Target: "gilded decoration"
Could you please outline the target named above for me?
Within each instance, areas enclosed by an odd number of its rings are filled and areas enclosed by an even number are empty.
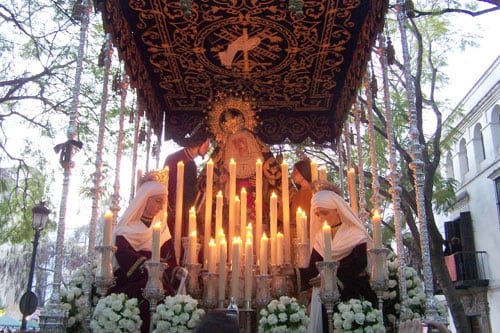
[[[381,0],[302,1],[301,15],[288,8],[289,1],[245,0],[192,1],[189,16],[181,7],[180,1],[138,1],[106,0],[102,8],[105,29],[113,34],[114,42],[126,64],[127,71],[143,102],[143,107],[157,134],[161,133],[165,124],[165,138],[178,140],[186,137],[204,118],[218,92],[234,91],[251,95],[259,112],[259,123],[254,132],[268,144],[282,142],[287,138],[293,142],[300,142],[308,137],[318,142],[332,141],[340,136],[343,124],[363,75],[377,31],[381,27],[387,4]],[[207,123],[208,130],[214,129]]]

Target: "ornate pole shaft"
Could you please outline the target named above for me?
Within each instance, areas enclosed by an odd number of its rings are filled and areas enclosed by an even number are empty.
[[[102,159],[104,144],[106,118],[107,106],[109,77],[111,62],[112,51],[111,42],[111,34],[106,34],[106,39],[104,53],[104,65],[103,88],[99,126],[95,163],[95,171],[93,175],[94,186],[92,190],[93,194],[91,218],[90,223],[87,256],[87,272],[85,280],[85,285],[84,292],[86,296],[89,308],[92,308],[92,287],[93,279],[92,268],[95,257],[96,228],[99,212],[99,204],[101,197],[102,189],[101,185],[102,175]],[[88,321],[90,322],[91,313],[89,311]]]
[[[379,43],[380,59],[382,70],[384,100],[386,123],[386,133],[387,137],[389,158],[390,178],[391,186],[390,191],[392,198],[392,202],[393,216],[396,236],[396,240],[398,271],[401,306],[401,311],[402,315],[406,311],[407,303],[407,288],[405,274],[405,268],[406,266],[404,254],[403,237],[401,222],[400,196],[402,190],[399,184],[400,177],[400,173],[398,169],[398,161],[394,144],[395,142],[390,96],[389,92],[388,73],[388,64],[387,53],[385,47],[385,36],[382,32],[379,37]]]
[[[76,63],[75,82],[72,93],[72,106],[69,117],[69,123],[67,132],[68,142],[66,143],[69,154],[68,158],[61,162],[64,172],[61,201],[60,206],[56,242],[56,250],[54,262],[54,275],[52,289],[52,293],[47,305],[41,312],[40,318],[41,318],[40,326],[43,331],[52,332],[56,333],[65,331],[66,313],[58,308],[60,297],[60,288],[62,277],[62,266],[64,250],[65,222],[67,201],[68,197],[71,174],[71,169],[74,165],[72,158],[75,148],[72,143],[76,137],[76,123],[78,115],[79,99],[81,87],[81,78],[83,70],[83,62],[85,54],[85,49],[89,24],[89,17],[91,9],[90,1],[84,0],[82,5],[83,9],[81,18],[80,39]]]
[[[136,172],[138,153],[139,138],[140,122],[141,117],[140,114],[140,106],[138,102],[136,108],[134,115],[134,140],[133,149],[132,164],[131,187],[130,196],[129,200],[132,200],[134,198],[136,189]]]
[[[122,75],[122,79],[120,84],[121,102],[119,122],[119,129],[117,143],[116,159],[115,168],[114,192],[112,196],[112,206],[111,210],[113,213],[113,226],[116,226],[118,213],[120,210],[120,186],[121,164],[122,154],[123,150],[124,130],[124,117],[126,109],[126,102],[128,86],[129,85],[128,78],[124,71]]]
[[[404,8],[404,1],[397,0],[400,8],[397,13],[397,18],[400,30],[404,64],[404,68],[403,72],[406,82],[409,112],[408,112],[410,127],[409,135],[411,142],[410,153],[413,160],[410,166],[414,173],[414,185],[416,193],[417,212],[420,229],[420,241],[426,299],[426,317],[432,319],[437,317],[437,313],[434,302],[433,277],[430,256],[430,252],[427,223],[425,208],[424,185],[425,178],[424,167],[424,163],[421,158],[423,148],[419,141],[420,134],[417,123],[417,116],[415,90],[413,79],[411,72],[411,68],[406,31],[406,21],[405,14],[402,8]]]
[[[366,224],[369,215],[366,209],[366,204],[364,183],[363,158],[362,154],[363,148],[361,142],[361,136],[360,125],[361,117],[358,103],[354,103],[354,110],[353,108],[355,122],[356,134],[357,157],[358,161],[359,195],[359,209],[360,213],[359,216],[362,222]]]

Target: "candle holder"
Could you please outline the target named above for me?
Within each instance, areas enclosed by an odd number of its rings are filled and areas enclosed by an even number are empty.
[[[203,297],[201,303],[203,308],[212,309],[216,307],[217,303],[217,292],[218,274],[213,273],[209,272],[203,272],[202,275],[203,293]]]
[[[370,257],[371,255],[372,262],[370,282],[372,288],[376,293],[379,304],[379,309],[383,310],[383,305],[384,293],[388,287],[388,282],[389,278],[388,275],[387,256],[390,252],[390,250],[385,248],[376,248],[368,250]]]
[[[187,293],[196,299],[200,299],[202,296],[202,291],[200,287],[199,281],[199,277],[201,268],[201,264],[197,263],[190,263],[186,265],[186,269],[188,270],[188,276],[186,288],[187,288]]]
[[[337,278],[336,274],[339,263],[335,261],[318,261],[316,265],[320,274],[321,285],[320,288],[320,297],[321,301],[325,306],[328,318],[329,332],[332,333],[333,331],[333,322],[334,306],[336,302],[339,297],[339,291],[337,285]]]
[[[183,257],[182,255],[181,265],[184,267],[188,267],[186,266],[190,264],[190,252],[190,238],[188,237],[182,237],[181,244],[182,242],[183,252]],[[198,258],[199,252],[201,249],[201,244],[197,242],[196,247],[196,254],[195,258]]]
[[[273,299],[271,295],[271,290],[272,276],[267,274],[261,275],[256,276],[256,289],[255,306],[259,309],[263,308]]]
[[[115,251],[116,253],[117,247],[115,246],[96,246],[96,250],[101,253],[101,265],[100,270],[98,274],[95,278],[95,282],[97,291],[101,296],[101,297],[105,297],[109,288],[113,286],[115,282],[115,278],[113,273],[112,262],[112,256]]]
[[[163,272],[167,267],[168,265],[164,263],[148,260],[144,264],[148,272],[148,279],[145,287],[143,290],[143,296],[149,303],[150,307],[150,332],[154,331],[153,330],[153,315],[156,311],[157,304],[163,297],[165,293],[162,282],[162,278]]]
[[[300,242],[298,238],[294,238],[292,242],[293,243],[293,247],[295,251],[294,254],[293,263],[294,261],[294,266],[300,268],[307,268],[309,264],[310,252],[310,244],[308,240],[304,241],[305,242]]]
[[[282,265],[271,265],[272,285],[272,296],[278,300],[281,296],[286,296],[291,295],[294,289],[292,277],[289,275],[281,273],[290,271],[291,267],[286,267],[290,264],[286,264]]]

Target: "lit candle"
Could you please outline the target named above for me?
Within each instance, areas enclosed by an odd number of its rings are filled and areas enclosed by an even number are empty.
[[[229,163],[229,226],[228,235],[229,245],[230,249],[235,233],[235,209],[236,187],[236,162],[232,157]],[[232,252],[229,252],[229,260],[231,260]]]
[[[282,162],[281,168],[282,174],[282,196],[283,216],[283,220],[284,252],[284,261],[287,263],[291,263],[291,248],[290,225],[290,214],[289,209],[290,205],[289,200],[289,180],[288,165],[286,162]]]
[[[197,253],[197,233],[195,229],[193,232],[189,234],[189,263],[194,264],[198,262]]]
[[[279,232],[277,233],[276,244],[276,265],[278,266],[282,266],[284,263],[284,237],[283,233]]]
[[[189,236],[194,230],[195,232],[197,230],[196,217],[196,213],[195,208],[194,206],[190,208],[189,213],[188,232]]]
[[[225,300],[226,280],[226,269],[227,247],[227,243],[225,239],[226,238],[220,239],[219,246],[219,281],[218,289],[219,291],[218,300],[221,301]]]
[[[301,207],[298,207],[296,213],[295,217],[296,225],[296,236],[299,243],[303,243],[304,242],[303,233],[302,235],[303,230],[303,226],[302,225],[303,221],[302,216],[302,212],[303,212]]]
[[[310,164],[311,168],[311,182],[313,182],[317,180],[318,178],[318,171],[316,162],[312,161],[311,162]]]
[[[276,264],[276,246],[277,224],[277,196],[275,192],[274,191],[271,195],[270,202],[270,221],[271,251],[271,264],[274,265]]]
[[[321,166],[320,166],[318,170],[319,170],[319,180],[322,181],[326,181],[327,179],[326,168],[327,167],[323,165]]]
[[[174,242],[175,248],[174,248],[177,260],[177,264],[179,264],[181,255],[181,244],[182,218],[183,198],[184,176],[184,163],[181,161],[177,163],[176,195],[176,205],[175,209],[176,209],[174,237]]]
[[[332,261],[331,246],[332,237],[331,234],[331,228],[329,224],[325,221],[322,228],[324,239],[324,261]]]
[[[352,209],[356,216],[358,216],[358,208],[357,199],[356,186],[355,188],[356,183],[355,176],[355,172],[354,168],[350,168],[347,173],[348,177],[348,185],[350,201],[350,205]]]
[[[257,159],[256,164],[256,186],[255,209],[256,233],[256,239],[260,239],[262,232],[262,204],[263,196],[262,192],[263,188],[262,177],[262,161],[259,159]],[[260,244],[258,241],[256,245],[258,254]]]
[[[223,196],[222,191],[219,191],[216,196],[216,218],[215,233],[219,233],[222,228],[223,207]]]
[[[381,218],[380,213],[376,209],[373,214],[372,220],[373,226],[373,234],[374,248],[381,248],[382,246],[382,241],[381,222]]]
[[[240,224],[243,229],[247,224],[247,192],[245,188],[242,188],[241,190],[240,197],[241,195],[240,214]],[[243,236],[244,235],[240,236],[243,237]]]
[[[212,159],[209,159],[206,166],[206,181],[205,204],[205,208],[204,231],[204,245],[203,249],[204,257],[204,264],[208,266],[208,258],[209,240],[211,236],[212,212],[212,205],[213,179],[214,163]],[[214,230],[217,232],[217,229]]]
[[[252,297],[252,290],[253,278],[252,280],[253,272],[253,247],[252,240],[248,238],[247,237],[245,244],[245,301],[251,301]]]
[[[214,238],[210,238],[210,240],[208,246],[208,257],[207,262],[208,260],[207,268],[208,266],[208,272],[213,273],[217,272],[216,271],[216,257],[217,253],[216,252],[216,244]]]
[[[260,249],[259,256],[260,254],[259,260],[260,274],[263,275],[267,275],[268,273],[268,268],[269,248],[269,240],[265,233],[261,236],[260,243]]]
[[[152,251],[151,260],[154,262],[159,262],[160,260],[160,240],[161,222],[157,222],[153,225],[152,244]]]
[[[301,216],[302,234],[303,240],[304,242],[307,241],[308,237],[308,219],[307,215],[305,211],[303,211]]]
[[[102,242],[103,246],[111,246],[112,244],[112,233],[113,217],[113,213],[109,210],[105,213],[104,217],[103,234],[103,238]]]
[[[231,278],[231,295],[236,301],[238,298],[239,283],[240,271],[240,254],[241,252],[240,247],[243,241],[238,237],[234,237],[232,244],[232,255]]]

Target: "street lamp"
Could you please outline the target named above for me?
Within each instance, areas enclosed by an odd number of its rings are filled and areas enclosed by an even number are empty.
[[[38,301],[36,294],[31,291],[32,287],[36,256],[40,233],[45,227],[50,211],[45,205],[45,202],[41,201],[37,206],[33,207],[32,211],[33,215],[32,220],[32,226],[35,231],[33,242],[33,248],[27,291],[21,298],[20,303],[20,309],[23,316],[20,331],[26,330],[26,323],[27,325],[26,317],[31,314],[37,309]]]

